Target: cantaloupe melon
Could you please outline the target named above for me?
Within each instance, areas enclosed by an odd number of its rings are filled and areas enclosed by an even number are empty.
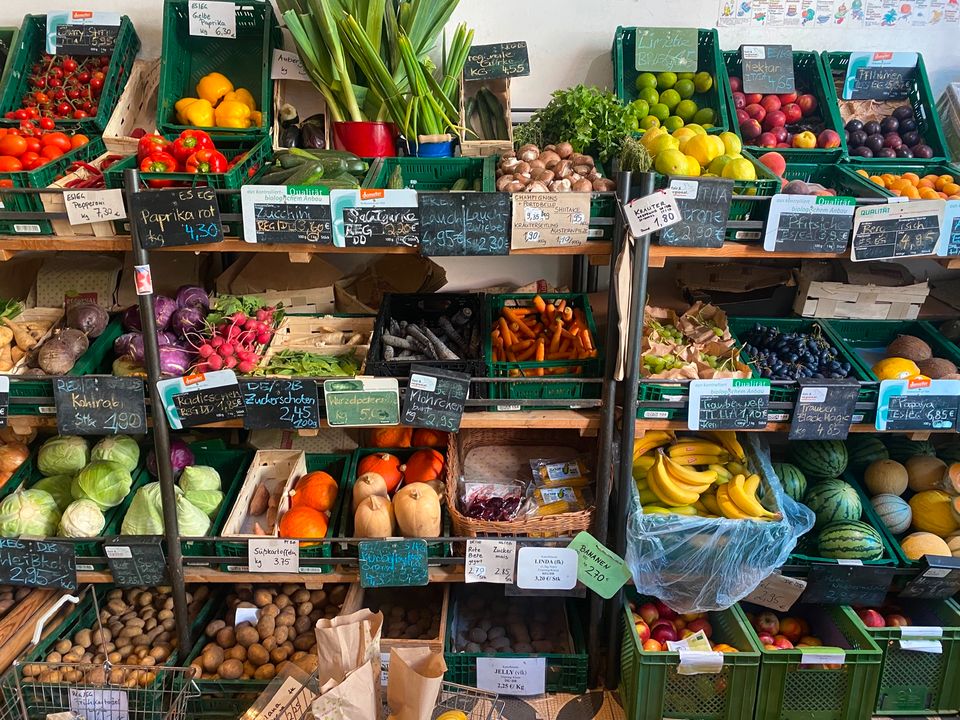
[[[915,530],[933,533],[943,538],[960,529],[960,525],[954,516],[951,506],[951,496],[941,490],[927,490],[916,494],[909,501],[913,516],[912,525]]]
[[[952,553],[953,557],[960,557],[960,536],[955,536],[950,537],[946,540],[948,547]]]
[[[931,533],[925,532],[915,532],[902,539],[900,543],[904,553],[910,560],[919,560],[924,554],[943,556],[951,556],[951,551],[946,542],[941,538]]]
[[[907,469],[899,462],[887,459],[876,460],[868,466],[864,472],[864,483],[871,496],[885,494],[902,495],[908,488],[909,477]]]
[[[893,494],[878,494],[871,499],[871,503],[880,519],[893,534],[901,534],[910,528],[912,516],[911,506],[902,498]]]
[[[908,482],[909,488],[915,492],[920,492],[939,488],[947,467],[943,461],[933,456],[923,455],[917,455],[908,459],[905,464],[909,478]]]

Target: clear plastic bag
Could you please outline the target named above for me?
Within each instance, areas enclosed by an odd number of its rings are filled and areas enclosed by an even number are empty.
[[[813,527],[814,514],[785,494],[771,464],[768,446],[754,433],[743,433],[740,437],[746,449],[751,470],[760,474],[767,488],[763,502],[765,506],[782,514],[783,519],[775,521],[735,520],[659,514],[643,514],[635,486],[632,482],[631,504],[627,521],[626,561],[631,571],[638,593],[657,597],[677,612],[700,612],[727,608],[749,594],[763,580],[784,563],[796,545],[797,539]]]

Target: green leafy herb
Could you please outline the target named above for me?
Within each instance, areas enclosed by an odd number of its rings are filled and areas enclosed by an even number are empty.
[[[0,298],[0,320],[5,319],[12,319],[19,315],[24,309],[22,302],[12,299],[4,299]]]
[[[261,375],[275,375],[305,377],[319,377],[323,376],[338,377],[351,377],[356,375],[360,368],[360,364],[353,352],[340,355],[323,355],[306,351],[282,350],[271,357],[266,365],[258,368],[254,374]]]

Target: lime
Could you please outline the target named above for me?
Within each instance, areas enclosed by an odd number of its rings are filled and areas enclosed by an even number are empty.
[[[678,80],[693,80],[696,74],[692,72],[682,72],[677,74]]]
[[[670,108],[662,103],[657,103],[650,106],[648,117],[652,116],[656,118],[661,122],[667,119],[670,114]]]
[[[663,126],[667,131],[671,133],[684,126],[684,119],[676,115],[672,115],[663,120]]]
[[[725,149],[725,154],[733,156],[738,156],[742,149],[742,144],[740,138],[735,133],[727,131],[727,132],[720,133],[719,138],[724,143]]]
[[[695,87],[693,81],[688,79],[679,79],[675,85],[674,88],[680,95],[682,99],[689,99],[695,94]]]
[[[638,75],[635,81],[635,85],[638,91],[647,88],[656,88],[657,82],[656,76],[653,73],[645,72]]]
[[[638,94],[638,98],[646,102],[651,106],[659,102],[659,93],[655,88],[647,87],[640,90]]]
[[[674,110],[675,114],[680,117],[686,122],[692,121],[696,114],[698,109],[696,103],[688,99],[680,101]]]
[[[656,155],[655,168],[657,172],[667,175],[684,175],[688,174],[689,166],[687,158],[684,154],[677,149],[668,149]]]
[[[655,115],[648,115],[640,120],[639,125],[640,129],[645,130],[653,128],[660,128],[660,121]]]
[[[641,120],[649,114],[649,103],[645,100],[639,99],[634,101],[630,104],[630,108],[633,115],[639,120]]]
[[[647,149],[651,156],[657,156],[664,152],[672,150],[679,152],[679,141],[675,138],[668,134],[664,133],[655,137],[653,140],[646,144]]]
[[[673,89],[669,89],[661,92],[659,101],[673,111],[681,101],[681,97],[677,91]]]
[[[703,127],[707,130],[714,128],[714,125],[711,123],[704,123]]]
[[[694,83],[697,93],[703,93],[707,92],[713,87],[714,81],[712,76],[707,71],[700,71],[694,77]]]
[[[708,172],[714,175],[720,176],[721,175],[726,164],[733,159],[730,155],[723,154],[713,159],[708,166]]]
[[[677,81],[677,75],[673,72],[661,72],[656,75],[657,89],[661,91],[672,88]]]
[[[694,121],[698,124],[713,124],[716,116],[715,111],[711,108],[701,108],[694,114]]]

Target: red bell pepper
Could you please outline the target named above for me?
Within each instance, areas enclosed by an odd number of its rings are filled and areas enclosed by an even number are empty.
[[[140,163],[140,171],[146,173],[172,173],[177,171],[178,167],[176,159],[167,152],[157,151],[142,159]],[[152,188],[162,188],[174,186],[174,181],[170,180],[148,179],[147,184]]]
[[[187,173],[222,173],[227,171],[228,163],[227,158],[221,153],[213,149],[204,149],[196,152],[189,157],[186,161],[185,168]]]
[[[172,146],[171,153],[181,164],[185,164],[190,155],[201,150],[210,149],[215,149],[213,141],[207,133],[201,130],[189,129],[183,131],[177,139],[173,142]]]
[[[170,141],[158,134],[147,134],[140,138],[137,149],[137,158],[141,161],[155,152],[169,152]]]

